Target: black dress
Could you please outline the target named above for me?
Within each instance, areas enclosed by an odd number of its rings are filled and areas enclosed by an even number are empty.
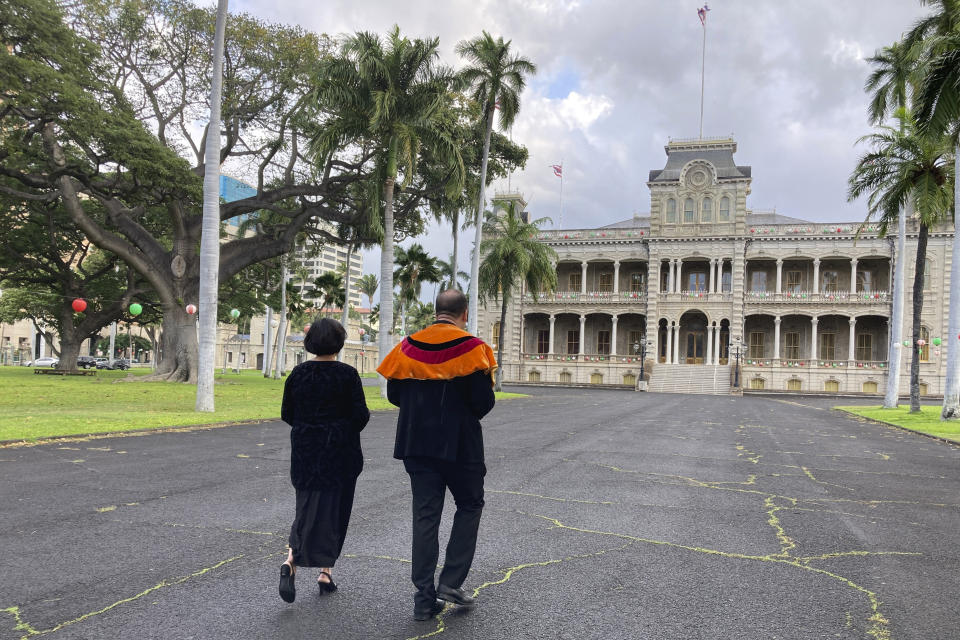
[[[309,360],[295,367],[285,383],[281,417],[291,428],[291,481],[296,491],[296,513],[289,539],[296,566],[333,567],[340,554],[351,514],[356,479],[364,467],[359,435],[369,419],[361,381],[354,367],[339,362]]]

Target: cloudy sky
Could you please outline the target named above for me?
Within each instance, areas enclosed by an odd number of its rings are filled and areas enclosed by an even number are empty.
[[[453,49],[458,41],[476,36],[483,29],[512,41],[514,50],[537,63],[539,70],[522,97],[521,111],[511,135],[531,151],[527,168],[513,175],[510,186],[524,192],[533,216],[549,216],[559,222],[559,181],[548,166],[564,161],[563,226],[569,228],[597,227],[649,211],[648,170],[664,167],[667,139],[693,137],[698,134],[702,30],[695,0],[410,0],[399,2],[380,0],[234,0],[230,9],[332,35],[366,29],[383,33],[395,23],[409,36],[440,36],[444,63],[460,66]],[[753,184],[748,206],[815,221],[856,221],[864,218],[864,202],[847,203],[845,183],[858,155],[856,140],[869,131],[863,87],[869,68],[864,58],[898,39],[926,10],[915,0],[713,0],[707,18],[704,136],[733,135],[738,142],[737,163],[753,166]],[[446,257],[453,247],[449,232],[434,228],[421,242],[435,255]],[[365,272],[378,272],[379,251],[365,255]]]

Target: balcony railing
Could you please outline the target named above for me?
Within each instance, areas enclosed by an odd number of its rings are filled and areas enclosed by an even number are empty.
[[[553,304],[598,303],[604,303],[625,304],[641,302],[646,300],[646,292],[634,292],[624,291],[616,293],[604,291],[604,292],[593,291],[584,293],[578,292],[556,292],[552,294],[545,294],[538,296],[536,301],[530,293],[525,293],[522,300],[526,303]]]
[[[636,355],[583,354],[550,354],[524,353],[520,355],[524,361],[557,361],[566,362],[573,361],[596,362],[606,362],[619,364],[624,363],[640,363],[640,357]]]
[[[757,304],[768,304],[773,303],[796,304],[822,303],[827,302],[869,305],[885,305],[890,301],[889,292],[885,291],[855,292],[827,292],[795,291],[778,293],[763,291],[744,291],[744,299],[746,303]]]
[[[783,367],[808,368],[847,368],[870,369],[885,369],[888,361],[838,360],[819,359],[815,360],[805,359],[796,359],[742,358],[743,366],[748,367]]]

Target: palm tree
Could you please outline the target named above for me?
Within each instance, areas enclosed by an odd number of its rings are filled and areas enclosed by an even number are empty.
[[[872,94],[869,110],[870,121],[874,124],[880,124],[897,109],[905,109],[908,101],[908,90],[911,86],[911,76],[915,75],[917,57],[911,54],[911,49],[900,41],[880,50],[867,61],[875,67],[865,84],[865,91]],[[906,222],[909,211],[900,211],[897,217],[897,241],[894,267],[893,304],[888,341],[888,380],[883,407],[896,409],[899,400],[900,360],[898,348],[902,339],[903,317],[905,290]]]
[[[440,271],[442,278],[440,286],[441,291],[448,289],[454,288],[462,290],[459,280],[469,281],[469,274],[462,271],[456,271],[456,253],[452,253],[448,261],[437,259],[436,263]]]
[[[510,55],[511,40],[505,42],[501,36],[495,39],[484,30],[480,37],[458,43],[456,50],[459,55],[468,59],[469,65],[461,71],[461,78],[472,90],[472,98],[482,106],[482,124],[485,128],[484,145],[481,167],[478,202],[476,210],[474,252],[471,267],[469,290],[469,332],[476,334],[479,290],[480,251],[476,250],[482,243],[482,215],[485,205],[485,190],[491,133],[496,109],[500,111],[499,123],[502,129],[509,129],[518,114],[520,106],[520,96],[526,84],[526,76],[536,73],[536,65],[524,57]]]
[[[358,281],[358,289],[368,297],[368,308],[373,308],[372,298],[375,294],[379,286],[379,280],[375,274],[364,274]]]
[[[434,304],[432,303],[424,303],[417,301],[413,308],[410,321],[411,327],[411,333],[421,330],[434,323],[436,314]]]
[[[215,28],[212,80],[210,99],[210,111],[205,146],[203,204],[198,302],[200,307],[197,392],[195,411],[214,412],[214,374],[216,342],[220,233],[220,203],[219,194],[221,113],[222,73],[224,50],[224,37],[228,0],[219,0]]]
[[[920,21],[907,37],[924,49],[925,73],[915,98],[918,124],[921,131],[936,135],[945,135],[950,131],[954,140],[954,207],[960,199],[960,186],[955,179],[960,173],[960,142],[957,137],[960,126],[960,0],[940,0],[936,2],[928,0],[923,3],[937,6],[935,13]],[[955,336],[960,335],[960,258],[960,219],[954,210],[954,232],[950,281],[951,286],[948,328],[947,367],[941,420],[960,418],[960,343],[953,342]]]
[[[321,313],[327,306],[336,307],[345,304],[346,293],[343,287],[343,280],[341,276],[335,272],[330,271],[322,274],[313,281],[314,289],[309,293],[310,297],[320,300],[319,309]]]
[[[497,356],[496,391],[502,390],[502,380],[503,346],[505,342],[506,310],[515,288],[525,283],[526,290],[536,297],[542,292],[550,293],[556,289],[557,279],[554,267],[556,252],[535,239],[541,225],[548,222],[550,218],[541,218],[529,223],[523,221],[512,202],[502,214],[488,216],[485,226],[487,237],[479,247],[484,256],[479,273],[479,289],[485,300],[488,296],[501,301],[500,336],[497,346]]]
[[[320,70],[316,96],[320,109],[329,115],[322,128],[311,140],[311,148],[323,167],[335,151],[350,143],[359,143],[373,149],[375,166],[371,189],[382,190],[383,240],[381,248],[380,297],[382,326],[388,329],[379,332],[379,354],[384,357],[393,346],[393,281],[394,193],[398,175],[403,174],[402,187],[408,186],[416,173],[418,156],[423,146],[439,157],[447,159],[453,170],[448,183],[453,194],[462,188],[464,169],[456,145],[441,121],[445,105],[450,101],[449,91],[455,79],[451,71],[437,65],[439,39],[413,40],[401,36],[399,27],[394,26],[383,43],[375,33],[359,32],[347,38],[338,56],[329,58]],[[381,201],[379,196],[370,200],[378,215]],[[381,394],[386,395],[386,380],[381,378]]]
[[[400,288],[401,314],[401,324],[404,335],[406,333],[406,310],[420,298],[423,282],[438,283],[442,278],[442,274],[435,261],[419,243],[414,243],[407,249],[398,246],[395,251],[395,260],[397,268],[393,275]]]
[[[929,227],[944,219],[953,206],[952,178],[953,180],[952,146],[947,138],[919,135],[910,114],[906,110],[897,112],[897,117],[903,120],[903,131],[885,125],[879,132],[863,137],[860,141],[868,141],[874,149],[862,156],[849,180],[849,195],[851,199],[869,193],[868,221],[874,215],[879,216],[879,229],[882,236],[899,214],[900,209],[911,202],[918,213],[919,228],[913,288],[913,308],[911,377],[910,381],[911,413],[920,412],[919,391],[919,354],[916,346],[920,336],[926,250]]]

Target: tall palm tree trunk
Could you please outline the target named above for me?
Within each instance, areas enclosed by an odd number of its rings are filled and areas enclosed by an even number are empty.
[[[505,337],[505,321],[509,296],[505,292],[502,300],[500,320],[497,350],[497,368],[495,378],[495,391],[502,391],[503,365],[503,356]]]
[[[925,261],[928,233],[928,227],[921,223],[918,238],[915,269],[915,276],[913,286],[913,313],[912,336],[910,348],[912,352],[910,387],[910,413],[916,413],[920,411],[919,387],[919,375],[920,349],[917,343],[920,338],[924,280]]]
[[[393,240],[394,232],[393,207],[395,178],[389,176],[385,182],[384,191],[385,208],[384,213],[384,234],[381,253],[380,296],[380,311],[378,341],[379,359],[385,358],[393,347]],[[381,376],[380,383],[381,396],[386,398],[387,379]],[[396,167],[395,148],[391,150],[394,158],[392,166]]]
[[[898,404],[900,381],[901,357],[900,344],[902,340],[905,291],[906,227],[907,209],[900,211],[898,219],[898,232],[894,268],[893,299],[892,318],[889,326],[887,387],[883,407],[888,408],[896,408]]]
[[[271,368],[272,352],[272,334],[271,336],[273,312],[272,308],[268,304],[266,311],[263,336],[263,354],[262,373],[264,377],[269,377],[269,373]]]
[[[457,281],[458,265],[459,237],[460,230],[459,227],[459,208],[452,214],[453,238],[453,253],[451,259],[451,271],[450,288],[459,289]]]
[[[956,208],[960,202],[960,143],[954,150],[955,173],[954,182],[954,237],[952,247],[950,283],[950,300],[948,330],[944,346],[947,357],[947,365],[943,407],[940,420],[960,418],[960,336],[960,286],[960,216],[956,212]]]
[[[228,0],[219,0],[216,20],[213,59],[213,67],[209,119],[205,152],[202,233],[201,237],[199,291],[200,322],[196,411],[214,412],[214,371],[215,361],[220,244],[219,233],[219,191],[221,102],[224,48],[224,37]]]
[[[349,320],[350,284],[350,264],[352,259],[353,249],[353,244],[348,242],[347,247],[346,266],[344,278],[344,288],[345,296],[341,318],[341,323],[345,330],[348,328]],[[346,361],[345,349],[341,351],[338,355],[338,360],[342,362]]]
[[[487,110],[486,119],[486,127],[482,160],[476,220],[475,237],[471,268],[471,279],[469,285],[469,305],[468,332],[477,335],[479,274],[480,258],[480,246],[482,238],[483,217],[485,202],[485,187],[491,135],[493,122],[495,103],[491,100]]]

